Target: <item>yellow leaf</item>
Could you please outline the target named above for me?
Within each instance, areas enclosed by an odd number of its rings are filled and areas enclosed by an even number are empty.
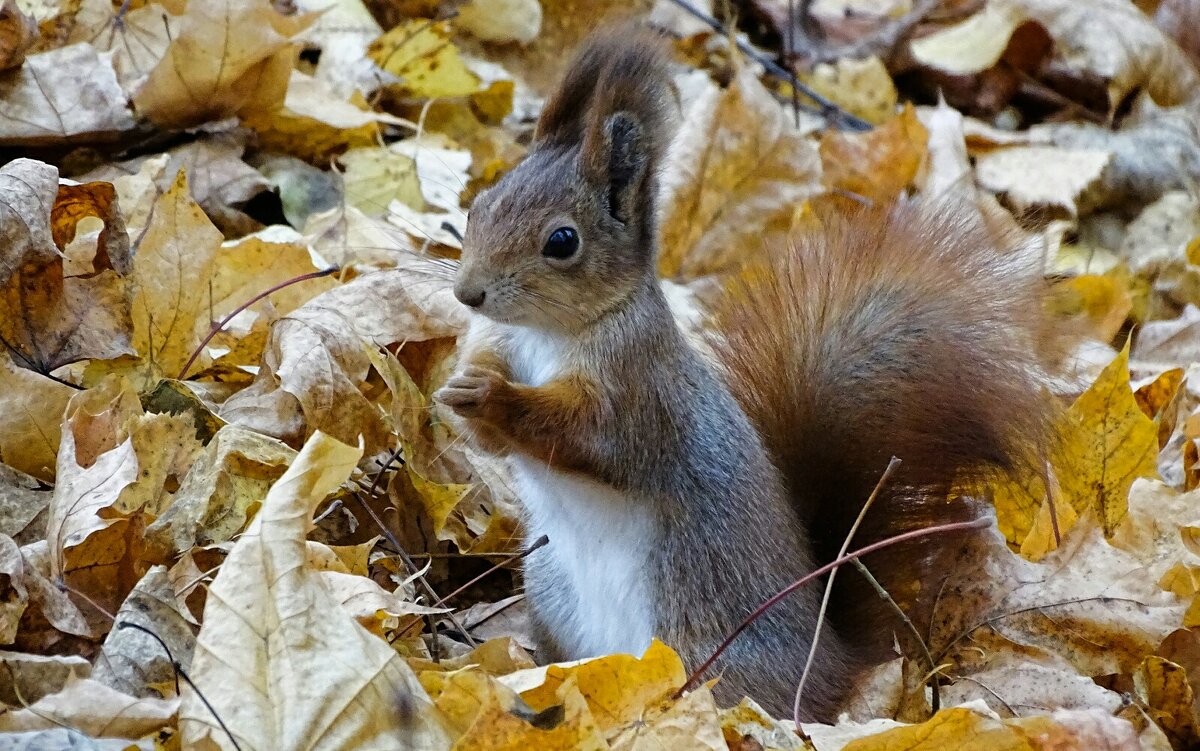
[[[907,104],[902,113],[882,126],[867,133],[829,132],[823,136],[820,146],[820,156],[824,171],[823,184],[832,191],[844,191],[883,204],[889,202],[913,181],[926,157],[928,133],[917,117],[915,109]]]
[[[663,216],[660,235],[659,271],[662,276],[680,281],[728,270],[763,251],[763,233],[774,217],[782,213],[789,217],[794,207],[819,191],[820,166],[816,151],[750,70],[741,72],[725,90],[707,89],[685,113],[683,128],[673,146],[662,190]]]
[[[853,741],[844,747],[844,751],[939,751],[950,748],[986,751],[1036,751],[1036,747],[1032,745],[1018,732],[999,721],[964,708],[954,708],[940,711],[929,720],[921,724],[897,728]]]
[[[406,95],[427,98],[466,96],[479,90],[481,80],[464,65],[457,49],[450,40],[451,29],[447,22],[432,22],[422,19],[410,19],[396,26],[372,43],[368,54],[381,68],[401,78],[401,89]]]
[[[1109,536],[1125,515],[1129,490],[1136,477],[1157,477],[1156,462],[1158,450],[1157,427],[1138,407],[1129,382],[1128,347],[1101,372],[1095,383],[1069,408],[1062,421],[1061,442],[1055,449],[1053,463],[1065,498],[1080,515],[1092,511]]]
[[[163,127],[180,127],[228,117],[239,112],[249,114],[268,112],[278,108],[284,97],[295,53],[289,40],[312,22],[312,15],[287,16],[275,10],[271,4],[236,0],[194,0],[188,3],[165,54],[133,97],[137,112]]]
[[[156,203],[152,218],[139,245],[134,261],[134,277],[137,288],[133,302],[134,346],[152,371],[174,377],[181,369],[201,339],[196,333],[202,322],[208,320],[208,281],[212,275],[214,259],[222,237],[201,209],[190,197],[185,175],[181,170],[172,186]]]
[[[1088,333],[1099,341],[1108,342],[1118,334],[1132,310],[1132,300],[1129,293],[1128,280],[1114,275],[1087,274],[1074,277],[1056,286],[1052,300],[1058,314],[1069,316],[1079,316],[1088,326]]]
[[[17,367],[5,353],[0,359],[0,461],[13,468],[47,481],[53,480],[60,438],[60,425],[63,414],[75,390],[28,369]]]
[[[817,65],[812,72],[802,76],[802,81],[849,112],[877,125],[887,122],[895,115],[898,97],[897,91],[884,63],[876,55],[863,59],[841,58],[832,64],[824,63]]]
[[[348,101],[337,95],[327,82],[292,70],[282,107],[266,109],[244,117],[246,124],[258,133],[261,146],[319,164],[328,160],[329,156],[347,149],[372,146],[377,142],[381,121],[395,121],[395,119],[372,112],[361,95],[356,91]]]
[[[448,517],[474,486],[465,484],[444,484],[431,481],[423,477],[414,470],[411,464],[406,464],[407,475],[433,522],[435,535],[442,539],[446,539],[442,535]]]
[[[344,169],[345,201],[368,215],[378,217],[386,214],[392,200],[398,200],[417,211],[425,210],[425,205],[414,159],[386,148],[364,148],[350,150],[338,158]]]
[[[1193,702],[1193,690],[1189,683],[1187,673],[1183,667],[1160,657],[1152,656],[1147,658],[1133,675],[1134,685],[1137,696],[1146,707],[1154,720],[1166,733],[1174,748],[1193,748],[1200,739]]]
[[[575,663],[556,664],[530,671],[523,671],[500,678],[502,682],[520,692],[522,698],[537,712],[555,705],[562,685],[574,681],[605,736],[610,737],[639,720],[647,707],[665,699],[682,686],[686,679],[683,663],[674,650],[655,639],[641,658],[621,653]]]

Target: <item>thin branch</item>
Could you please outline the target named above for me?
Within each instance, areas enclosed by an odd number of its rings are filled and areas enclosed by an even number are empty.
[[[835,579],[838,572],[835,568],[828,577],[812,638],[808,656],[795,694],[793,711],[796,724],[800,725],[800,710],[802,694],[815,658],[826,613],[833,589]],[[838,553],[836,558],[844,557],[852,541],[867,513],[901,462],[899,458],[893,456],[860,511],[848,532]]]
[[[396,551],[418,583],[433,603],[441,599],[421,573],[421,570],[400,544],[398,539],[384,523],[357,490],[351,489],[351,493],[357,500]],[[463,635],[468,644],[472,647],[479,645],[451,612],[444,615]],[[431,627],[432,652],[436,655],[438,651],[436,630]]]
[[[179,691],[178,681],[181,677],[196,694],[207,709],[213,716],[226,734],[237,751],[242,751],[234,735],[203,693],[192,680],[179,662],[175,660],[168,645],[155,633],[150,629],[135,623],[124,621],[117,624],[117,629],[133,628],[150,636],[159,644],[166,653],[175,673],[177,694]]]
[[[334,274],[340,270],[339,266],[335,265],[322,270],[298,276],[284,281],[262,292],[236,308],[213,326],[209,333],[195,349],[177,376],[177,380],[183,380],[205,347],[232,319],[252,305],[274,293],[297,283]]]
[[[940,708],[940,685],[936,678],[940,668],[933,658],[926,643],[909,617],[883,586],[877,580],[861,560],[855,559],[853,563],[860,573],[875,590],[880,597],[890,606],[913,637],[928,665],[929,673],[929,684],[932,690],[931,709],[935,714]]]
[[[855,551],[813,571],[789,585],[763,603],[734,629],[703,664],[693,672],[686,682],[674,695],[676,699],[693,688],[704,674],[732,643],[743,632],[767,611],[791,594],[802,587],[846,563],[881,549],[914,539],[940,534],[983,528],[990,524],[991,520],[985,517],[968,522],[951,523],[915,530],[882,540]]]
[[[873,128],[870,123],[846,111],[802,82],[791,72],[731,33],[721,21],[697,8],[687,0],[670,0],[676,5],[711,28],[733,40],[738,49],[745,55],[761,65],[771,75],[786,82],[819,106],[799,105],[802,110],[824,117],[827,122],[835,124],[844,129],[856,131],[867,131]]]

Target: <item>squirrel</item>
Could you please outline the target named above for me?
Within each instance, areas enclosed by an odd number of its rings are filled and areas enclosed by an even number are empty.
[[[957,482],[1015,470],[1049,423],[1030,338],[1038,332],[1041,276],[1005,252],[1004,238],[966,210],[908,202],[824,218],[821,231],[801,233],[732,280],[716,307],[710,353],[693,348],[674,320],[656,275],[656,184],[676,118],[669,57],[657,33],[627,30],[595,33],[583,46],[543,108],[527,158],[472,203],[453,293],[472,313],[455,374],[435,393],[481,449],[508,457],[531,539],[547,534],[550,543],[528,557],[523,578],[540,659],[556,661],[620,652],[641,653],[657,636],[695,668],[763,601],[835,555],[893,454],[903,460],[854,537],[855,548],[909,529],[963,517],[969,504],[947,502]],[[791,715],[793,697],[814,637],[822,593],[811,587],[799,590],[757,619],[720,658],[716,696],[729,703],[747,694],[772,713]],[[856,570],[843,570],[804,693],[801,719],[831,719],[857,673],[893,649],[895,624]],[[917,581],[923,594],[937,593],[938,559],[962,546],[963,537],[937,536],[872,554],[863,560],[882,584]]]

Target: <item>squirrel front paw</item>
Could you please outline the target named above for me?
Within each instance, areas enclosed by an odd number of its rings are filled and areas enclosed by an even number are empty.
[[[444,386],[434,393],[433,399],[449,407],[456,413],[463,417],[487,420],[495,410],[498,398],[509,386],[508,381],[499,373],[491,369],[471,364],[461,373],[450,378]]]

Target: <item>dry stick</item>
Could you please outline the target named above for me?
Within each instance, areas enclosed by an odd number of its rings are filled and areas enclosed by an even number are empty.
[[[340,271],[340,266],[335,265],[325,269],[295,277],[278,284],[257,295],[235,309],[214,325],[208,334],[196,348],[177,376],[177,380],[183,380],[194,363],[204,348],[232,319],[255,303],[280,290],[297,283],[308,280],[327,276]]]
[[[181,677],[197,695],[208,710],[213,716],[226,734],[237,751],[241,751],[241,748],[233,734],[208,700],[195,684],[179,662],[175,660],[169,646],[155,632],[150,629],[135,623],[124,621],[117,624],[117,629],[133,628],[150,636],[159,644],[167,655],[172,665],[175,675],[177,695],[179,692],[178,680]]]
[[[907,541],[937,534],[984,528],[992,522],[990,518],[981,518],[968,522],[951,523],[915,530],[882,540],[855,551],[813,571],[789,585],[763,603],[734,629],[703,664],[693,672],[683,686],[675,692],[674,698],[678,698],[693,688],[702,676],[741,633],[766,612],[796,590],[844,564],[868,554]]]
[[[843,110],[836,104],[800,81],[793,73],[761,53],[729,31],[722,22],[699,9],[686,0],[670,0],[676,5],[691,15],[720,33],[729,37],[742,53],[764,67],[769,74],[784,81],[819,105],[818,109],[807,105],[800,107],[806,111],[821,115],[828,121],[835,122],[848,130],[861,131],[870,131],[873,126],[865,120]]]
[[[396,551],[418,583],[432,601],[437,601],[441,599],[421,573],[421,570],[400,544],[397,538],[384,524],[380,518],[361,495],[356,490],[350,489],[351,493],[358,501]],[[445,613],[446,618],[462,633],[468,644],[472,647],[479,645],[452,613]],[[431,629],[431,634],[433,645],[433,650],[437,652],[437,633]]]
[[[909,617],[884,587],[877,580],[861,560],[855,559],[853,563],[860,573],[875,590],[880,597],[890,606],[910,632],[921,651],[929,666],[929,680],[932,691],[931,710],[936,713],[940,708],[940,686],[937,680],[938,666],[931,654],[925,641]]]
[[[796,724],[800,724],[799,718],[802,693],[814,661],[826,613],[832,592],[837,570],[835,569],[829,575],[813,632],[810,648],[794,698],[793,714]],[[901,463],[900,459],[893,456],[860,511],[848,532],[837,555],[838,559],[845,556],[851,542],[867,513],[895,470]]]

